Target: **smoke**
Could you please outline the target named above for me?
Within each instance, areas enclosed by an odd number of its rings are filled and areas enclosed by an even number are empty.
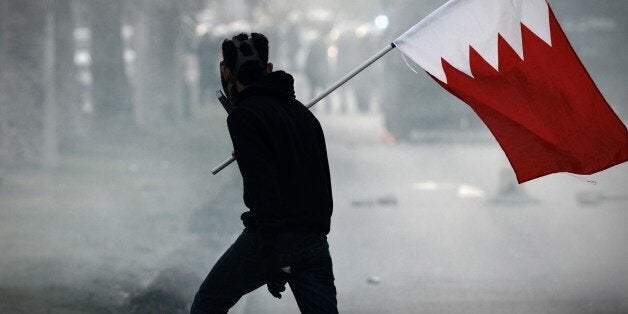
[[[194,272],[176,268],[170,268],[161,271],[149,285],[129,297],[125,306],[128,313],[139,314],[147,314],[170,313],[176,314],[181,313],[188,313],[189,306],[191,303],[191,298],[197,290],[196,284],[201,280]]]

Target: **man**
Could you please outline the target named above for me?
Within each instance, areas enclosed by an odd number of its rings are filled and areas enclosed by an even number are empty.
[[[222,43],[223,60],[220,69],[225,91],[235,106],[228,116],[227,122],[244,187],[244,203],[250,209],[241,216],[245,229],[238,238],[216,263],[199,289],[191,309],[191,313],[225,313],[244,295],[266,284],[270,293],[279,299],[288,282],[302,313],[337,313],[336,289],[327,239],[332,211],[332,198],[329,169],[324,136],[319,122],[305,106],[295,99],[293,76],[281,71],[273,72],[272,64],[268,62],[268,40],[264,35],[256,33],[248,34],[242,33]]]

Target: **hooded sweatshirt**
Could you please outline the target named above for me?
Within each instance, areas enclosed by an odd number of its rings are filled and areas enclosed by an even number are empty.
[[[249,210],[241,215],[246,230],[273,233],[288,231],[329,234],[332,209],[332,197],[329,168],[324,135],[319,122],[311,112],[295,98],[293,77],[281,70],[270,74],[259,81],[247,87],[235,96],[235,108],[228,117],[227,122],[237,161],[243,179],[244,193],[244,202]]]

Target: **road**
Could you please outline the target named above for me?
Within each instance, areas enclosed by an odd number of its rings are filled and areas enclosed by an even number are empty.
[[[338,291],[340,313],[549,313],[628,312],[628,227],[628,202],[624,199],[628,185],[628,165],[622,165],[587,178],[563,174],[550,175],[517,187],[516,193],[499,193],[513,186],[512,173],[502,152],[495,143],[403,144],[388,146],[375,141],[363,143],[345,140],[332,134],[328,139],[335,207],[329,239]],[[237,309],[243,313],[298,313],[298,308],[290,293],[280,300],[273,299],[264,287],[243,298]],[[579,203],[575,196],[589,196],[590,204]]]

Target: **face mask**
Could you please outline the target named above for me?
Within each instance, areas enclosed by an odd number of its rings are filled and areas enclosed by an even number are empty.
[[[232,79],[232,81],[226,81],[221,74],[220,76],[221,80],[222,88],[223,86],[224,95],[231,104],[232,106],[234,105],[233,101],[234,97],[237,92],[235,88],[235,84]],[[220,66],[223,66],[223,61],[221,61]],[[219,68],[219,72],[220,74],[220,70]]]
[[[237,57],[235,67],[232,72],[233,77],[237,79],[242,66],[246,63],[251,61],[256,62],[261,72],[267,67],[261,59],[254,45],[254,41],[250,38],[243,41],[233,39],[233,42],[236,48],[237,52]],[[224,93],[228,100],[233,103],[234,97],[237,93],[235,86],[235,81],[225,81],[221,74],[221,83],[223,87]],[[221,67],[223,64],[221,61]]]

